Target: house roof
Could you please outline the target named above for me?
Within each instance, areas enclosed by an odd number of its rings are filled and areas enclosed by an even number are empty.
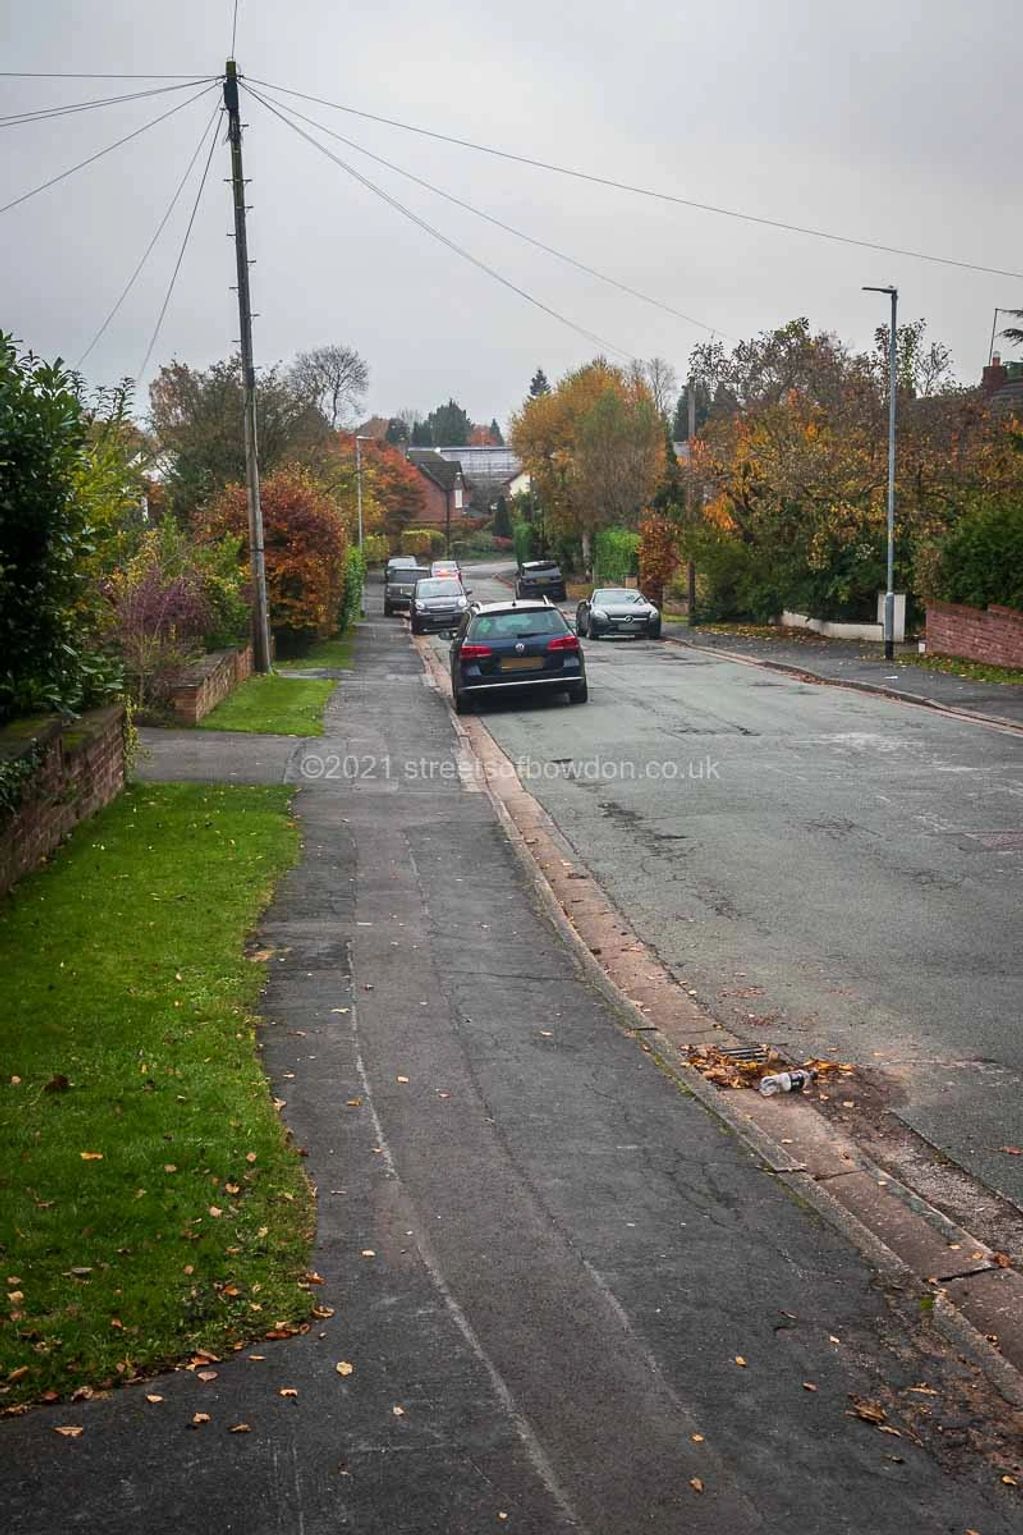
[[[407,455],[409,461],[418,469],[446,492],[465,482],[460,461],[447,459],[433,449],[409,449]]]
[[[468,446],[440,447],[434,450],[449,461],[457,461],[461,466],[464,476],[475,486],[489,490],[500,487],[516,476],[521,470],[521,462],[513,450],[505,446],[484,445]]]

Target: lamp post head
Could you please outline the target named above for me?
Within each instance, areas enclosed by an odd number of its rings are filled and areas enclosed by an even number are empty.
[[[885,294],[891,296],[897,296],[898,290],[896,286],[889,285],[887,286],[863,286],[861,291],[876,292]]]

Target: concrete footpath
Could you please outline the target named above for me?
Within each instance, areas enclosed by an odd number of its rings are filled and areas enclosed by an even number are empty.
[[[911,664],[901,664],[898,652],[893,662],[885,662],[880,645],[824,638],[809,633],[804,639],[779,633],[778,638],[707,630],[678,623],[666,623],[663,633],[681,644],[776,666],[827,682],[843,684],[910,701],[981,716],[1023,726],[1023,685],[978,682]]]
[[[334,1311],[300,1339],[256,1344],[225,1363],[209,1385],[184,1371],[74,1408],[81,1439],[54,1436],[66,1406],[0,1422],[0,1501],[9,1531],[268,1532],[468,1535],[492,1529],[625,1535],[859,1532],[863,1535],[1006,1535],[1020,1527],[1012,1415],[990,1387],[933,1332],[916,1294],[883,1285],[838,1234],[823,1225],[699,1104],[668,1081],[585,977],[544,914],[482,791],[462,774],[453,721],[398,622],[374,618],[360,626],[356,670],[334,693],[323,739],[296,744],[202,733],[151,744],[144,776],[244,779],[294,781],[305,852],[261,926],[276,954],[264,1003],[265,1066],[318,1189],[317,1305]],[[197,1409],[212,1421],[190,1430]]]

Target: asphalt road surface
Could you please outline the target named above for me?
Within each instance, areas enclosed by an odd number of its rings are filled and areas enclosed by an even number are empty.
[[[749,1037],[779,1044],[794,1053],[852,1060],[876,1072],[896,1113],[935,1146],[1017,1204],[1023,1206],[1023,1159],[998,1148],[1023,1145],[1023,900],[1023,738],[847,689],[811,684],[670,643],[617,639],[584,642],[591,702],[581,709],[552,698],[483,703],[480,716],[581,858],[642,936],[713,1014]],[[477,600],[510,595],[489,567],[469,573]]]

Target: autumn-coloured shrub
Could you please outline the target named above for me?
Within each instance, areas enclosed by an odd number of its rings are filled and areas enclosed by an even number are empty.
[[[111,637],[123,661],[127,683],[136,708],[143,713],[158,711],[166,702],[167,693],[177,673],[204,651],[204,636],[212,619],[212,608],[203,591],[202,573],[197,563],[183,560],[173,541],[154,530],[144,535],[132,560],[115,574],[109,585]]]
[[[372,533],[364,536],[362,548],[363,557],[367,566],[383,564],[387,558],[390,551],[390,545],[389,540],[385,534]]]
[[[334,501],[307,470],[291,465],[277,470],[263,482],[261,497],[263,515],[266,574],[271,626],[282,654],[334,634],[344,589],[344,565],[347,537],[343,519]],[[243,536],[249,526],[245,486],[234,484],[228,486],[197,519],[196,531],[201,540],[216,540],[227,534]]]
[[[671,579],[679,563],[678,528],[675,522],[664,514],[650,513],[641,522],[638,554],[640,587],[645,596],[659,608],[663,603],[665,586]]]

